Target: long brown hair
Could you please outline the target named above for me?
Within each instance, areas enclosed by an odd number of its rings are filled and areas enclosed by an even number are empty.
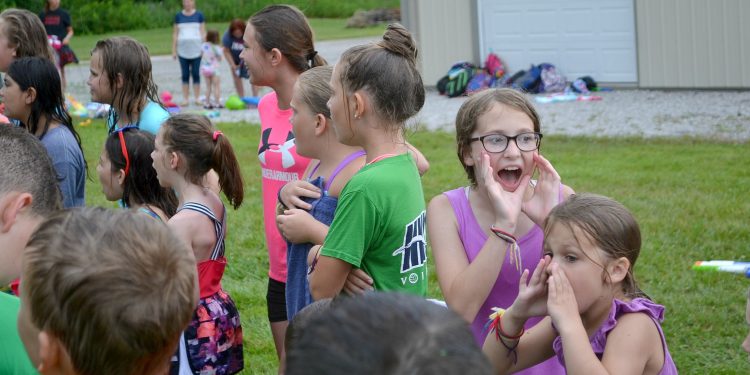
[[[326,65],[326,60],[318,54],[314,47],[312,30],[303,13],[296,7],[289,5],[269,5],[251,16],[249,22],[255,30],[256,41],[268,52],[277,47],[298,73],[302,73],[312,67]]]
[[[158,94],[158,89],[153,79],[151,59],[148,50],[145,45],[129,37],[112,37],[97,42],[91,54],[98,52],[101,59],[103,69],[107,76],[113,96],[110,109],[110,115],[113,119],[109,132],[113,131],[119,127],[117,123],[120,115],[114,108],[118,107],[128,117],[135,113],[140,113],[149,100],[163,106]],[[119,89],[116,84],[119,73],[123,78],[123,85]]]
[[[212,169],[218,173],[220,187],[231,204],[236,210],[241,204],[244,197],[244,186],[239,165],[232,147],[227,137],[217,130],[206,116],[197,114],[181,113],[169,117],[162,126],[163,141],[168,151],[179,152],[186,161],[186,169],[185,176],[188,181],[194,184],[200,184],[207,173]]]
[[[643,297],[648,298],[647,294],[640,290],[634,277],[633,270],[641,249],[641,236],[638,223],[628,209],[618,202],[605,196],[584,193],[571,195],[567,200],[554,208],[545,221],[544,234],[546,238],[554,225],[565,225],[575,234],[574,227],[583,232],[588,239],[600,249],[611,259],[618,259],[624,256],[630,263],[630,267],[622,283],[622,290],[626,296],[630,298]],[[605,265],[598,264],[603,268],[603,280],[609,278]],[[587,257],[596,263],[590,255],[583,252]]]

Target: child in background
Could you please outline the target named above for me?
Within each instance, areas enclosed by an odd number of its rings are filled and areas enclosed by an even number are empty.
[[[677,370],[669,353],[660,323],[664,317],[664,307],[653,302],[638,288],[632,271],[640,252],[641,240],[639,227],[634,217],[624,206],[609,198],[591,194],[573,195],[551,211],[544,227],[544,259],[540,260],[530,278],[528,269],[521,275],[518,297],[507,310],[499,310],[492,321],[493,333],[488,336],[483,349],[499,373],[510,373],[536,364],[556,355],[568,373],[581,374],[605,373],[676,374]],[[526,333],[523,325],[530,317],[548,316]]]
[[[448,305],[470,323],[477,345],[481,347],[487,334],[485,324],[492,307],[508,308],[518,294],[519,264],[535,264],[542,256],[543,231],[541,227],[550,209],[573,192],[571,188],[561,184],[559,176],[550,163],[539,154],[541,139],[539,115],[523,93],[510,89],[490,89],[472,96],[459,109],[456,120],[457,155],[469,178],[470,185],[447,191],[433,198],[427,209],[428,232],[436,265],[437,278]],[[553,359],[525,371],[524,374],[548,374],[563,373],[564,369]],[[519,247],[520,259],[515,259],[511,243],[493,233],[493,227],[512,235]],[[530,181],[536,168],[540,171],[539,181]],[[531,319],[527,325],[528,329],[541,319]]]
[[[230,69],[230,73],[237,93],[242,99],[245,95],[243,79],[249,79],[250,77],[246,66],[240,57],[240,55],[244,48],[243,36],[246,28],[246,22],[241,19],[235,19],[230,22],[228,30],[223,34],[222,39],[223,52]],[[250,85],[253,97],[258,97],[259,93],[258,86],[251,84]]]
[[[69,46],[70,40],[73,36],[74,32],[70,15],[66,10],[60,8],[60,0],[46,0],[43,11],[38,15],[44,25],[47,34],[56,55],[57,66],[59,67],[61,78],[63,92],[65,92],[67,87],[65,71],[65,65],[72,63],[79,63],[74,51]]]
[[[168,118],[169,114],[161,103],[156,85],[153,80],[151,59],[147,49],[143,44],[129,37],[115,37],[98,41],[91,52],[90,73],[87,83],[91,92],[91,101],[111,105],[107,123],[108,129],[110,133],[119,128],[134,126],[155,135],[163,122]]]
[[[181,332],[189,321],[197,299],[196,273],[193,256],[189,248],[164,225],[155,225],[152,219],[140,214],[123,210],[114,211],[100,208],[61,211],[51,215],[31,237],[24,253],[21,290],[21,307],[18,319],[18,330],[30,357],[39,372],[53,374],[163,374],[167,371],[169,357],[176,348]]]
[[[220,79],[218,70],[221,60],[221,47],[218,45],[219,41],[218,31],[214,30],[208,30],[206,36],[206,40],[201,47],[202,52],[201,73],[206,80],[206,99],[204,109],[222,108],[220,97]],[[211,95],[213,91],[215,100],[211,101]]]
[[[203,186],[204,177],[211,168],[218,171],[220,187],[234,208],[238,208],[243,200],[243,184],[238,163],[231,145],[221,131],[215,129],[207,117],[193,114],[177,114],[166,121],[157,135],[152,158],[159,182],[163,187],[174,189],[179,199],[179,208],[176,214],[169,219],[168,226],[187,244],[191,245],[197,264],[200,289],[200,300],[180,343],[180,349],[172,365],[172,373],[206,373],[235,374],[243,369],[242,333],[239,313],[233,300],[222,288],[220,283],[226,266],[225,250],[226,210],[219,196],[207,187]]]
[[[124,206],[144,213],[158,220],[165,222],[175,213],[177,205],[177,199],[172,189],[167,189],[160,186],[156,173],[152,165],[151,153],[154,149],[155,135],[132,127],[124,127],[116,130],[107,137],[97,165],[97,171],[104,195],[110,201],[122,201]]]
[[[364,152],[360,147],[344,145],[338,141],[331,125],[330,112],[326,104],[332,93],[329,83],[331,78],[332,68],[328,66],[313,68],[301,74],[294,86],[294,94],[291,101],[291,107],[294,112],[291,121],[296,140],[298,154],[319,161],[311,163],[301,180],[291,182],[281,190],[305,189],[319,193],[317,198],[306,198],[304,208],[286,207],[281,203],[277,212],[277,223],[280,232],[289,243],[287,253],[287,277],[286,294],[287,316],[289,320],[300,310],[312,302],[307,279],[307,259],[310,248],[316,244],[322,244],[328,231],[328,227],[332,222],[339,194],[349,180],[364,164]]]
[[[342,291],[349,273],[358,267],[371,276],[375,290],[397,290],[424,296],[427,291],[427,266],[424,199],[419,172],[403,136],[405,121],[417,113],[424,104],[425,92],[421,77],[416,67],[417,49],[409,32],[400,24],[391,24],[380,42],[352,47],[344,53],[334,69],[331,81],[333,93],[328,103],[335,133],[339,142],[351,146],[363,147],[367,155],[367,165],[353,176],[340,195],[334,218],[321,250],[317,253],[311,265],[310,288],[314,299],[333,297]]]
[[[8,117],[20,120],[23,127],[40,139],[45,146],[60,179],[59,185],[63,196],[63,206],[67,208],[85,205],[85,196],[86,164],[81,146],[80,138],[73,127],[72,120],[66,109],[61,86],[60,75],[52,62],[42,57],[23,57],[12,62],[4,79],[5,85],[0,91],[5,107],[5,113]]]
[[[313,316],[302,322],[302,329],[297,332],[297,318],[294,322],[295,338],[289,348],[287,370],[288,375],[304,374],[315,375],[374,374],[486,375],[491,373],[491,366],[474,342],[464,320],[446,308],[412,295],[380,292],[366,294],[362,297],[337,299],[328,304],[324,311],[313,311]],[[309,315],[306,308],[297,317]]]

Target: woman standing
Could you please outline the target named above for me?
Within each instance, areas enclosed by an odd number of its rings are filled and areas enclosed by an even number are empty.
[[[190,104],[189,99],[189,90],[190,76],[192,76],[193,91],[196,104],[199,104],[200,90],[200,75],[199,70],[201,59],[201,47],[205,33],[205,20],[203,14],[195,8],[195,0],[183,0],[183,9],[177,13],[174,20],[172,53],[173,59],[179,59],[181,71],[182,88],[183,98],[182,106],[187,106]]]
[[[77,57],[69,45],[70,40],[74,34],[70,14],[65,10],[60,7],[60,0],[46,0],[44,10],[39,16],[44,24],[51,45],[56,53],[56,60],[60,73],[63,93],[66,91],[66,80],[64,66],[70,63],[78,63]]]

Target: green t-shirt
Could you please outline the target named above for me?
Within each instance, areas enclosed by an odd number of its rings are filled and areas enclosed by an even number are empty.
[[[23,374],[39,374],[32,365],[24,346],[19,336],[17,328],[17,319],[20,306],[20,300],[16,297],[0,291],[0,374],[18,375]]]
[[[341,193],[331,226],[321,251],[322,255],[340,259],[368,273],[374,279],[374,289],[382,291],[400,291],[425,296],[427,292],[427,267],[425,207],[424,198],[420,177],[414,162],[408,153],[385,159],[364,167],[352,177]]]

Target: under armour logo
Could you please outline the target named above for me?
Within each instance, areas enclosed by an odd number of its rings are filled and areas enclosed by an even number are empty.
[[[394,256],[401,254],[402,258],[401,269],[401,273],[405,273],[413,269],[424,265],[427,259],[426,250],[425,225],[426,217],[425,211],[422,211],[420,215],[413,221],[406,225],[403,243],[403,247],[395,250],[392,254]]]
[[[262,164],[266,165],[266,152],[282,153],[282,168],[288,168],[294,165],[295,163],[294,157],[291,152],[291,148],[295,146],[295,139],[294,134],[290,131],[287,136],[286,142],[280,145],[275,143],[269,143],[269,140],[272,129],[270,128],[263,131],[261,139],[261,145],[258,151],[258,156]]]

